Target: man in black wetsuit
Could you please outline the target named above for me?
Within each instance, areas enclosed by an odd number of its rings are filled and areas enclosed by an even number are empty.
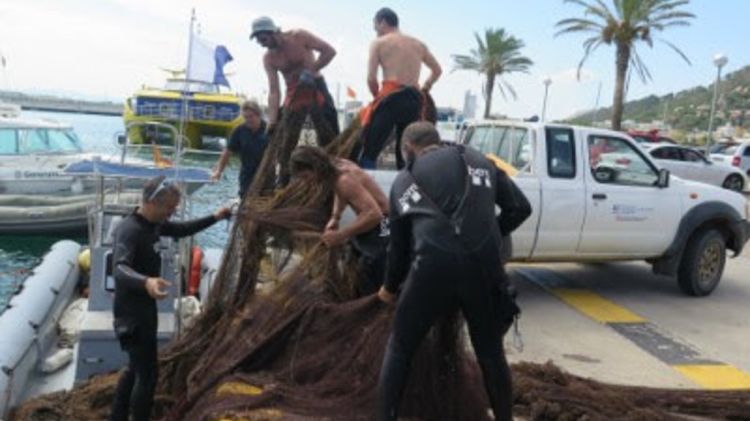
[[[531,207],[527,199],[508,176],[475,150],[464,146],[439,146],[439,134],[429,122],[417,122],[409,126],[404,133],[404,153],[413,161],[396,177],[390,195],[390,221],[391,231],[386,280],[378,295],[384,302],[393,303],[402,285],[395,315],[393,331],[389,339],[379,381],[377,420],[396,420],[403,390],[407,382],[411,358],[433,323],[439,316],[459,306],[467,322],[472,344],[484,377],[484,382],[496,420],[512,420],[512,388],[510,372],[502,346],[502,340],[518,310],[507,291],[507,281],[501,259],[502,236],[507,236],[531,214]],[[496,218],[495,205],[500,206],[501,214]]]
[[[115,291],[113,312],[115,333],[123,350],[128,354],[129,362],[119,379],[110,417],[112,421],[129,420],[129,413],[136,421],[149,420],[153,401],[153,395],[158,378],[157,351],[157,311],[156,300],[166,298],[168,293],[163,289],[171,284],[160,276],[161,264],[158,245],[161,236],[178,238],[192,235],[231,215],[229,208],[220,208],[212,215],[199,219],[183,222],[169,222],[179,203],[181,194],[177,186],[159,176],[147,182],[143,190],[142,205],[123,220],[117,228],[114,245],[114,267]]]

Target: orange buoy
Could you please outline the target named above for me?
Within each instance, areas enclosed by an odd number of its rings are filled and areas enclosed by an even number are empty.
[[[197,246],[193,246],[192,248],[190,269],[188,281],[188,287],[187,291],[188,295],[196,295],[198,292],[200,284],[201,273],[201,269],[203,254],[202,250]]]

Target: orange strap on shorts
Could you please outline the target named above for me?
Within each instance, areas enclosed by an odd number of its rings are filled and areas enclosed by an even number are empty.
[[[382,100],[391,94],[404,88],[404,85],[392,80],[387,80],[382,82],[382,85],[375,99],[365,107],[363,107],[359,114],[361,125],[365,126],[369,124],[375,111]]]

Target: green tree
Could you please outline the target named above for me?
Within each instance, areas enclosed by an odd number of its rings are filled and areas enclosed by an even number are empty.
[[[621,130],[625,85],[628,72],[631,65],[644,83],[651,79],[650,72],[641,59],[636,48],[640,41],[652,48],[655,40],[654,34],[675,26],[688,26],[694,15],[681,9],[685,5],[689,4],[689,0],[611,0],[612,7],[608,6],[604,0],[565,0],[566,3],[572,3],[584,8],[584,17],[563,19],[556,24],[559,29],[556,35],[579,32],[593,34],[583,42],[584,54],[578,66],[579,76],[581,68],[591,53],[603,44],[616,46],[616,81],[613,104],[612,119],[612,129]],[[681,50],[671,43],[662,39],[655,39],[666,44],[690,64],[689,60]]]
[[[517,72],[528,73],[530,67],[533,63],[530,59],[522,55],[520,50],[525,46],[524,42],[507,33],[503,28],[497,29],[485,29],[484,40],[476,33],[477,48],[471,50],[469,55],[454,55],[454,70],[472,70],[484,75],[485,79],[483,90],[485,104],[484,119],[490,116],[491,105],[496,79],[498,82],[497,86],[503,96],[507,99],[506,90],[514,99],[518,96],[513,88],[507,81],[503,79],[503,75]]]

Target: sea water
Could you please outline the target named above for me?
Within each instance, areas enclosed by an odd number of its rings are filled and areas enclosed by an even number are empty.
[[[0,235],[0,313],[2,312],[11,296],[54,243],[59,240],[69,238],[84,244],[88,239],[63,235],[31,236],[8,236]],[[116,140],[117,136],[124,133],[123,117],[80,114],[24,111],[23,117],[52,119],[72,126],[77,134],[85,151],[93,151],[105,154],[120,153]],[[193,217],[200,217],[214,212],[219,206],[237,195],[238,160],[232,159],[224,172],[223,179],[216,183],[203,186],[191,199],[191,211]],[[228,237],[227,222],[221,222],[196,235],[196,243],[202,247],[224,247]],[[218,155],[187,156],[181,163],[185,165],[212,168],[218,160]]]

